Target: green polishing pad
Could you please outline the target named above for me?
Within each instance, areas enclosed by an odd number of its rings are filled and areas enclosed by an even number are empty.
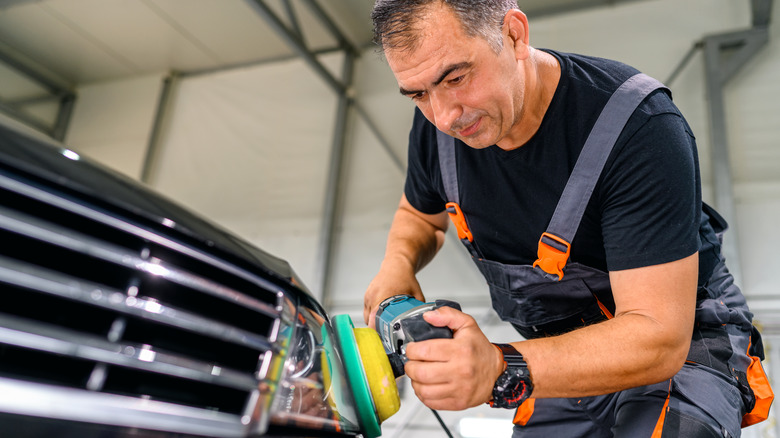
[[[334,330],[341,348],[346,375],[355,399],[357,413],[361,425],[365,432],[367,438],[375,438],[381,435],[379,421],[374,404],[354,333],[354,326],[349,315],[337,315],[332,318]]]

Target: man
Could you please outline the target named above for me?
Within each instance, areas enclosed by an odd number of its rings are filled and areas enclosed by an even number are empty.
[[[507,345],[492,345],[470,316],[447,307],[425,314],[428,323],[453,329],[454,340],[432,340],[408,345],[406,371],[417,395],[429,408],[459,410],[488,402],[495,407],[518,407],[514,436],[548,437],[739,436],[741,416],[753,408],[755,398],[745,380],[751,360],[747,355],[753,331],[753,355],[763,355],[744,298],[724,266],[716,233],[726,226],[717,214],[702,204],[695,141],[686,122],[660,84],[617,62],[530,47],[528,20],[512,0],[377,0],[373,13],[375,36],[403,93],[418,105],[410,136],[408,173],[404,193],[390,229],[384,262],[365,294],[364,318],[372,326],[378,304],[389,297],[403,292],[425,301],[415,275],[441,248],[450,215],[465,246],[489,284],[494,309],[526,338]]]

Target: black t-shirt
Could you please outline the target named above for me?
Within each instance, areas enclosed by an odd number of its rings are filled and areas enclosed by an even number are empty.
[[[653,265],[681,259],[696,252],[704,240],[708,251],[719,252],[714,235],[701,214],[701,193],[697,151],[693,133],[665,90],[657,90],[646,99],[628,121],[605,165],[572,243],[570,260],[604,270],[620,270]],[[474,149],[459,141],[455,141],[460,204],[478,247],[486,259],[511,264],[530,264],[536,259],[538,240],[546,228],[587,137],[606,101],[623,82],[639,71],[624,64],[599,58],[548,51],[558,59],[562,73],[556,92],[537,132],[525,145],[507,152],[494,145],[484,149]],[[431,214],[443,211],[447,203],[438,158],[435,127],[417,109],[410,135],[408,168],[405,193],[410,203],[421,212]],[[700,279],[709,277],[710,262],[700,268]]]

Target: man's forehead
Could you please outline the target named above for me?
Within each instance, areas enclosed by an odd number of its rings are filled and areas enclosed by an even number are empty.
[[[443,2],[435,2],[422,8],[410,22],[404,23],[403,27],[397,29],[399,33],[386,37],[390,40],[385,47],[385,58],[393,54],[401,58],[407,57],[422,49],[427,43],[434,42],[438,45],[454,40],[467,37],[461,24],[454,12]]]
[[[400,85],[409,80],[417,81],[422,80],[428,82],[433,81],[432,77],[437,76],[442,69],[447,65],[453,63],[449,60],[454,58],[453,53],[447,53],[443,51],[430,51],[419,50],[412,52],[396,52],[392,55],[387,57],[388,64]]]

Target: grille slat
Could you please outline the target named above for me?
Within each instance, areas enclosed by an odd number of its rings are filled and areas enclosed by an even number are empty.
[[[0,282],[57,296],[104,308],[122,314],[145,318],[157,322],[248,347],[260,350],[272,350],[277,348],[265,337],[193,314],[164,306],[155,301],[127,296],[124,292],[109,289],[95,283],[91,283],[63,274],[0,256]]]
[[[114,229],[118,232],[124,233],[136,239],[150,242],[179,253],[184,256],[212,266],[227,274],[255,284],[265,294],[269,291],[275,292],[275,302],[270,304],[278,311],[282,301],[282,294],[277,285],[263,278],[249,273],[231,264],[212,257],[190,247],[172,240],[156,232],[123,220],[100,210],[89,207],[69,199],[30,185],[7,176],[0,173],[0,189],[7,189],[9,194],[17,194],[41,204],[49,206],[63,212],[76,215],[82,218]]]
[[[182,286],[188,287],[243,306],[255,311],[271,316],[278,316],[278,310],[266,303],[240,293],[230,288],[190,273],[169,266],[163,261],[159,259],[144,260],[137,254],[116,246],[74,231],[65,229],[55,224],[22,214],[0,207],[0,227],[9,231],[67,249],[71,251],[148,274],[165,278]]]
[[[184,379],[216,384],[222,386],[251,391],[257,387],[257,381],[249,375],[206,363],[195,361],[188,358],[151,349],[148,345],[135,345],[124,343],[114,343],[54,326],[48,326],[39,322],[31,322],[11,316],[0,314],[0,343],[69,357],[77,360],[92,361],[145,371],[156,372]],[[5,364],[0,364],[1,371]]]
[[[50,385],[18,381],[0,377],[0,411],[22,415],[28,415],[72,421],[94,422],[99,419],[100,423],[132,428],[143,425],[151,429],[166,430],[197,435],[238,438],[247,436],[247,426],[238,421],[235,415],[160,402],[152,400],[126,397],[112,394],[94,393]]]
[[[126,212],[92,204],[71,192],[3,172],[0,176],[0,389],[0,412],[183,432],[197,424],[197,432],[212,431],[215,436],[242,436],[248,429],[261,430],[265,420],[254,416],[256,409],[269,405],[275,381],[263,381],[278,375],[278,370],[268,377],[269,368],[284,361],[286,336],[279,336],[283,303],[290,300],[278,278],[252,272],[216,256],[184,236]],[[9,390],[25,398],[33,395],[47,403],[11,405],[3,402]]]

